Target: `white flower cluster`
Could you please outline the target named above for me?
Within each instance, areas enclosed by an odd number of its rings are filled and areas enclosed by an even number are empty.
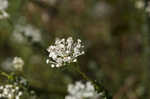
[[[16,41],[23,42],[26,40],[25,37],[31,38],[32,42],[40,42],[41,40],[41,36],[40,31],[36,28],[29,24],[25,25],[17,24],[15,27],[14,31],[13,32],[13,37]]]
[[[48,0],[48,3],[53,6],[54,5],[56,4],[57,0]]]
[[[146,9],[145,9],[149,16],[150,16],[150,1],[148,1],[148,5],[147,5]]]
[[[94,86],[90,83],[92,82],[88,82],[85,84],[81,83],[83,82],[78,81],[74,84],[76,85],[70,84],[68,85],[68,89],[69,95],[66,96],[65,99],[100,99],[99,94],[98,95],[94,88]]]
[[[20,95],[21,97],[23,93],[22,92],[21,90],[20,92],[20,88],[18,86],[10,84],[5,84],[7,85],[1,85],[0,88],[0,98],[4,99],[2,98],[6,99],[4,98],[9,99],[20,99]]]
[[[15,57],[12,59],[13,58],[8,58],[5,60],[3,61],[5,62],[2,62],[1,66],[4,70],[9,71],[22,71],[24,63],[24,62],[21,57]]]
[[[9,17],[8,13],[4,10],[6,10],[7,7],[8,9],[8,0],[0,0],[0,19],[3,19]]]
[[[81,40],[79,39],[77,39],[77,42],[73,42],[75,41],[71,38],[73,37],[68,37],[67,39],[63,39],[65,38],[61,39],[57,38],[54,45],[48,46],[50,47],[46,50],[49,52],[49,58],[51,58],[46,60],[47,63],[51,63],[51,67],[53,68],[54,67],[60,67],[64,65],[66,65],[66,63],[77,62],[77,57],[85,53],[84,52],[83,50],[82,50],[84,46],[81,45]]]
[[[22,71],[24,63],[24,62],[21,57],[14,57],[13,61],[12,62],[13,66],[15,70]]]
[[[11,58],[6,58],[1,64],[1,68],[7,71],[13,71],[12,60]]]
[[[135,7],[138,9],[143,9],[145,4],[144,1],[145,0],[139,0],[135,1]]]

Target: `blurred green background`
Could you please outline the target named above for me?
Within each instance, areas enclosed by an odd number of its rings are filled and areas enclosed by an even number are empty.
[[[22,57],[25,62],[24,72],[31,85],[35,87],[39,91],[37,99],[64,99],[64,97],[67,93],[67,86],[69,83],[73,83],[78,80],[82,80],[82,77],[78,74],[76,72],[63,69],[52,69],[49,64],[46,64],[46,58],[49,56],[46,50],[50,44],[54,41],[56,37],[65,38],[71,36],[75,38],[80,38],[83,42],[85,46],[85,55],[83,55],[78,59],[82,70],[90,77],[99,81],[103,83],[106,88],[112,93],[114,99],[150,99],[149,83],[150,69],[149,58],[150,60],[149,37],[149,15],[145,12],[144,7],[139,8],[138,2],[145,2],[141,0],[9,0],[9,6],[7,11],[11,16],[7,19],[0,20],[0,66],[3,71],[8,71],[3,65],[5,61],[16,56]],[[19,42],[13,35],[15,28],[16,24],[30,24],[35,27],[40,31],[41,38],[40,41],[36,42],[31,41],[30,38],[25,38],[24,42]]]

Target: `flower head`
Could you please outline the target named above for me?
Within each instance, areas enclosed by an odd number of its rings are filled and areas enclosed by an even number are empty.
[[[4,10],[7,8],[8,8],[8,0],[0,0],[0,19],[3,19],[9,17],[8,13]]]
[[[10,58],[8,58],[4,60],[1,65],[2,68],[7,71],[13,71],[14,69],[12,65],[12,59]]]
[[[3,66],[1,67],[7,71],[22,71],[24,63],[24,62],[21,57],[15,57],[13,58],[6,58],[8,59],[4,60],[4,62],[2,62],[1,66]]]
[[[22,96],[22,90],[21,92],[19,86],[11,84],[7,84],[5,85],[1,85],[0,88],[0,98],[2,98],[6,99],[4,98],[9,99],[20,99],[20,96]]]
[[[18,57],[14,57],[13,62],[12,63],[15,70],[22,71],[24,63],[25,62],[21,59],[23,58]]]
[[[94,88],[94,86],[90,83],[92,82],[88,82],[85,84],[81,83],[83,82],[78,81],[74,84],[76,85],[70,84],[68,85],[68,89],[69,95],[66,96],[65,99],[99,99],[99,93],[98,95]]]
[[[21,25],[23,24],[17,24],[15,27],[14,32],[13,30],[13,35],[12,35],[15,40],[19,42],[23,42],[26,41],[26,38],[24,37],[31,38],[31,41],[34,42],[40,42],[42,40],[41,35],[41,34],[40,30],[29,24]]]
[[[143,9],[145,4],[143,0],[137,0],[135,3],[135,7],[138,9]]]
[[[67,39],[63,39],[65,38],[61,39],[57,38],[54,45],[49,46],[47,50],[49,53],[49,59],[46,60],[47,63],[51,63],[51,67],[60,67],[64,65],[66,65],[66,63],[76,62],[77,61],[77,57],[85,53],[84,52],[82,49],[84,46],[81,45],[81,40],[79,39],[77,39],[77,42],[73,42],[75,41],[71,38],[73,37],[68,37]]]

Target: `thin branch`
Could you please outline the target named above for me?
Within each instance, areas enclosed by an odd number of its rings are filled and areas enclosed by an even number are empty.
[[[150,61],[149,63],[150,57],[150,29],[149,31],[150,27],[149,29],[150,25],[150,22],[149,24],[150,18],[149,13],[146,12],[146,7],[147,9],[149,0],[145,0],[145,5],[144,12],[142,18],[143,16],[143,22],[142,31],[143,45],[143,66],[144,70],[143,73],[144,71],[143,80],[143,84],[147,89],[146,93],[147,91],[147,94],[150,94],[149,92],[150,92],[149,84],[150,76],[149,71],[150,73]]]
[[[112,96],[110,94],[106,88],[105,90],[105,87],[101,84],[95,80],[93,80],[87,76],[84,72],[80,71],[80,68],[78,64],[76,64],[72,66],[74,70],[80,74],[83,78],[84,79],[91,82],[93,84],[96,91],[101,94],[101,98],[102,97],[105,99],[112,99]]]

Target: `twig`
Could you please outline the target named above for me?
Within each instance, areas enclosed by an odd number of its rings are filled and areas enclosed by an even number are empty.
[[[101,94],[101,98],[102,97],[105,99],[112,99],[112,97],[108,91],[109,90],[106,90],[104,86],[95,80],[93,80],[87,76],[84,72],[80,71],[80,68],[78,64],[76,64],[72,66],[74,70],[80,74],[84,79],[91,82],[94,86],[96,91]]]
[[[150,36],[149,32],[150,34],[149,30],[150,22],[149,24],[150,18],[146,12],[147,11],[145,11],[147,7],[148,7],[148,4],[149,0],[145,0],[145,6],[144,10],[145,12],[143,13],[143,22],[142,31],[143,45],[143,67],[144,69],[143,74],[144,72],[143,79],[143,84],[148,90],[147,91],[148,93],[146,94],[150,94],[149,92],[150,92],[149,84],[150,76],[149,71],[150,73],[150,61],[149,63],[150,57]]]

